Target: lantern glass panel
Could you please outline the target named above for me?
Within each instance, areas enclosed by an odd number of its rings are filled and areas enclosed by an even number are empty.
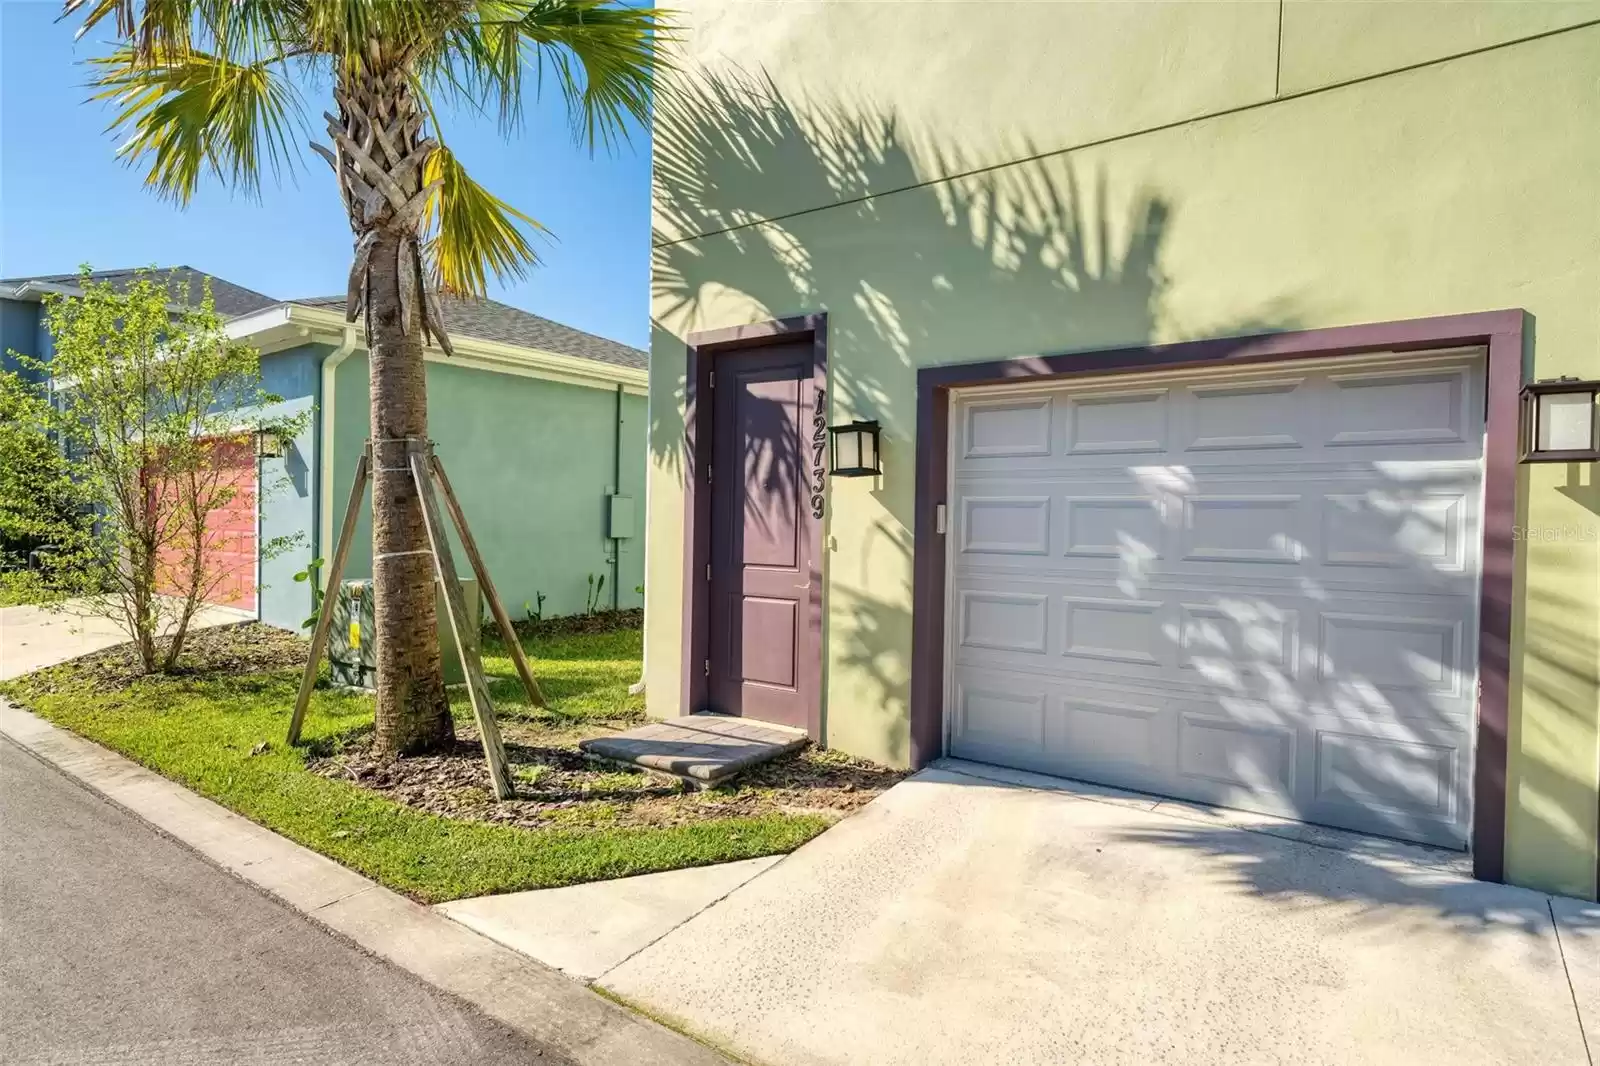
[[[878,435],[870,429],[864,429],[859,436],[862,443],[862,453],[861,465],[864,469],[876,471],[879,465],[878,458]]]
[[[1537,397],[1535,452],[1566,451],[1585,451],[1593,448],[1594,394],[1587,392],[1575,393],[1545,393]]]

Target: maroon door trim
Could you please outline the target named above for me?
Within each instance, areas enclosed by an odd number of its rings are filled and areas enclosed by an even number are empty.
[[[707,680],[703,666],[709,655],[709,582],[705,579],[711,556],[711,487],[705,484],[704,472],[711,459],[714,406],[710,401],[710,375],[715,365],[771,344],[813,339],[813,381],[819,410],[826,411],[827,390],[826,314],[818,313],[754,324],[688,334],[685,387],[685,495],[682,714],[690,714],[708,702]],[[823,452],[812,453],[810,510],[805,513],[812,569],[799,668],[801,683],[808,693],[807,734],[822,742],[822,533],[825,496]]]
[[[946,557],[944,536],[936,532],[936,516],[948,483],[948,425],[950,390],[955,387],[1178,368],[1240,365],[1389,351],[1401,354],[1455,346],[1484,345],[1488,354],[1479,666],[1480,686],[1477,726],[1472,844],[1475,877],[1488,881],[1503,881],[1510,675],[1519,402],[1527,337],[1531,337],[1531,317],[1520,309],[1092,352],[1084,352],[925,368],[917,373],[917,452],[911,688],[911,753],[914,767],[943,755],[944,625]]]

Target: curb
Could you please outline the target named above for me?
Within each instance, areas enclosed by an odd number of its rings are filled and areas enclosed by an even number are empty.
[[[704,1045],[638,1015],[558,973],[158,775],[113,752],[0,699],[0,734],[212,862],[366,951],[471,1004],[483,1014],[525,1034],[582,1066],[611,1066],[622,1061],[634,1066],[728,1066],[729,1061]]]

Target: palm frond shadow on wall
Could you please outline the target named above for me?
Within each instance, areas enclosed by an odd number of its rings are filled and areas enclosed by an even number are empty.
[[[654,126],[653,345],[660,373],[675,374],[671,402],[653,404],[649,437],[653,462],[682,476],[685,466],[682,337],[695,330],[827,310],[831,420],[877,416],[884,424],[885,477],[874,495],[884,511],[857,552],[854,574],[832,555],[828,583],[830,639],[869,690],[850,701],[881,730],[884,750],[906,756],[911,637],[910,557],[913,523],[914,390],[917,365],[1136,345],[1151,341],[1167,318],[1163,246],[1176,214],[1172,200],[1145,187],[1114,208],[1106,174],[1082,177],[1069,159],[984,170],[971,166],[960,147],[903,128],[896,116],[857,102],[790,99],[766,76],[735,70],[679,75],[661,95]],[[776,431],[753,436],[746,453],[747,474],[768,480],[810,467],[784,413],[753,411],[748,424]],[[1242,336],[1295,327],[1288,305],[1274,303],[1248,316],[1205,326],[1206,336]],[[902,586],[887,593],[868,573],[881,565],[907,575]],[[1019,143],[1012,156],[1038,156],[1037,146]],[[785,498],[805,498],[785,484]]]

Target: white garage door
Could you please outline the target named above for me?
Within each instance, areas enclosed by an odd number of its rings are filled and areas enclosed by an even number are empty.
[[[1484,385],[1481,351],[1456,352],[1304,364],[1251,372],[1150,374],[1048,388],[988,390],[959,395],[952,412],[947,719],[949,751],[962,757],[1461,848],[1468,842],[1475,705]]]

